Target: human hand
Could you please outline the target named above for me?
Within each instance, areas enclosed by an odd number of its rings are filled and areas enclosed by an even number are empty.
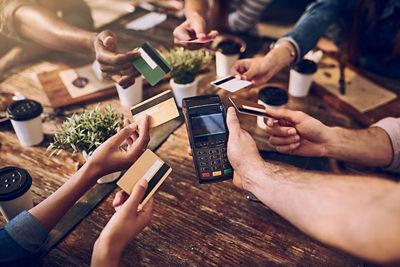
[[[205,47],[209,45],[209,43],[200,44],[186,43],[182,43],[182,41],[188,41],[199,38],[211,37],[215,38],[218,34],[219,31],[213,30],[206,34],[206,29],[207,27],[204,18],[197,13],[193,13],[181,24],[177,27],[175,29],[173,33],[174,37],[174,42],[177,44],[182,45],[190,49],[199,49]]]
[[[227,111],[227,118],[226,120],[229,131],[229,137],[227,147],[227,155],[230,163],[234,170],[234,174],[233,181],[236,186],[241,189],[248,190],[250,185],[249,176],[249,171],[261,170],[264,164],[264,160],[260,156],[258,149],[254,140],[248,132],[242,129],[241,129],[239,121],[236,115],[235,109],[233,107],[229,107]]]
[[[135,80],[138,75],[137,71],[132,64],[131,61],[135,58],[140,56],[140,52],[135,49],[129,51],[125,53],[118,52],[117,39],[116,35],[112,32],[107,30],[99,33],[96,37],[94,43],[94,47],[96,55],[96,60],[99,62],[101,71],[110,75],[111,75],[112,79],[122,87],[126,88],[134,84]]]
[[[94,151],[87,163],[96,173],[98,177],[100,177],[106,174],[129,168],[140,156],[147,146],[150,139],[149,128],[149,118],[146,114],[145,118],[141,120],[140,125],[130,123],[129,119],[124,120],[125,127],[117,132],[118,133],[111,137]],[[124,142],[128,143],[126,149],[122,148],[121,146]],[[140,134],[136,133],[139,128]]]
[[[299,111],[294,111],[287,109],[272,110],[270,109],[265,112],[279,120],[276,124],[273,119],[265,119],[265,123],[267,124],[266,132],[270,135],[269,142],[274,145],[277,151],[283,153],[289,153],[297,155],[318,157],[327,156],[329,142],[334,139],[332,137],[333,134],[332,129],[319,121],[304,113]]]
[[[121,254],[124,249],[131,241],[139,233],[150,223],[153,212],[153,196],[139,211],[138,207],[145,194],[148,184],[145,179],[141,179],[135,186],[130,196],[122,191],[117,192],[112,205],[117,209],[115,213],[102,231],[99,237],[96,241],[92,257],[92,266],[118,266],[119,259]]]
[[[238,61],[234,63],[231,69],[231,73],[237,77],[241,79],[251,81],[254,86],[258,86],[263,84],[270,80],[274,75],[283,69],[283,68],[291,63],[293,59],[290,55],[285,47],[281,46],[273,49],[269,52],[263,57],[258,57],[247,59],[243,59]]]

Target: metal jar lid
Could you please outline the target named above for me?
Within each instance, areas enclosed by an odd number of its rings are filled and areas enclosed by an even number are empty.
[[[41,114],[43,110],[42,105],[34,100],[25,99],[23,100],[19,100],[14,102],[8,106],[7,111],[7,116],[11,119],[17,121],[24,121],[29,120],[35,118]]]
[[[272,86],[267,86],[260,90],[258,95],[258,99],[265,103],[265,104],[273,106],[280,106],[286,104],[288,101],[288,95],[286,91],[278,87]]]
[[[300,73],[305,74],[312,74],[316,72],[317,70],[317,64],[313,61],[305,59],[303,59],[297,64],[293,67],[293,69]]]
[[[21,196],[27,192],[30,188],[32,184],[32,178],[26,170],[16,167],[7,167],[0,169],[0,201],[9,201],[17,198]]]

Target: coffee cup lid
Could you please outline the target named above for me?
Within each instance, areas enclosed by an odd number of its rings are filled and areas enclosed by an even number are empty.
[[[317,64],[313,61],[307,59],[303,59],[297,64],[293,67],[293,69],[300,73],[305,74],[312,74],[316,72],[317,70]]]
[[[226,55],[232,55],[239,54],[241,49],[241,45],[235,41],[233,40],[228,39],[228,40],[221,41],[217,46],[217,50]]]
[[[258,98],[263,102],[268,105],[274,106],[278,106],[286,104],[288,101],[288,95],[286,91],[278,87],[272,86],[267,86],[260,90],[258,94]]]
[[[23,99],[25,100],[19,100],[14,102],[8,106],[7,111],[7,116],[11,119],[17,121],[23,121],[32,119],[38,116],[42,113],[43,109],[41,104],[33,100],[27,99]]]
[[[32,178],[26,170],[16,167],[5,167],[0,170],[0,201],[7,201],[15,199],[26,193],[30,188],[32,184]]]

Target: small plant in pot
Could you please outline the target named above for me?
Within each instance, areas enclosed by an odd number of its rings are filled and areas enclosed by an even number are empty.
[[[97,105],[95,109],[87,110],[80,114],[75,114],[63,123],[59,132],[55,134],[53,142],[48,146],[48,150],[52,151],[50,155],[59,154],[65,150],[71,151],[74,153],[81,152],[86,161],[95,150],[98,147],[109,138],[117,133],[117,127],[123,128],[123,115],[117,112],[116,110],[109,106],[102,111]],[[111,182],[120,176],[120,172],[112,173],[101,178],[97,181],[101,183]]]
[[[197,91],[197,80],[195,79],[199,71],[202,66],[211,62],[211,56],[208,50],[204,49],[196,50],[189,50],[182,47],[175,47],[168,52],[165,56],[166,61],[172,66],[171,77],[170,84],[175,96],[178,106],[181,107],[183,98],[188,97],[195,96]]]

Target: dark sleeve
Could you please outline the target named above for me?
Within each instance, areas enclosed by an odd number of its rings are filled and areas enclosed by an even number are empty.
[[[0,266],[4,263],[15,262],[28,259],[41,249],[47,242],[48,238],[48,232],[36,218],[28,212],[24,211],[14,218],[0,230]]]
[[[297,23],[292,31],[284,35],[282,39],[289,39],[292,43],[293,41],[297,51],[297,62],[309,51],[314,48],[318,41],[323,35],[328,27],[336,20],[339,18],[340,14],[344,12],[345,10],[354,6],[354,1],[350,0],[319,0],[309,6]]]

